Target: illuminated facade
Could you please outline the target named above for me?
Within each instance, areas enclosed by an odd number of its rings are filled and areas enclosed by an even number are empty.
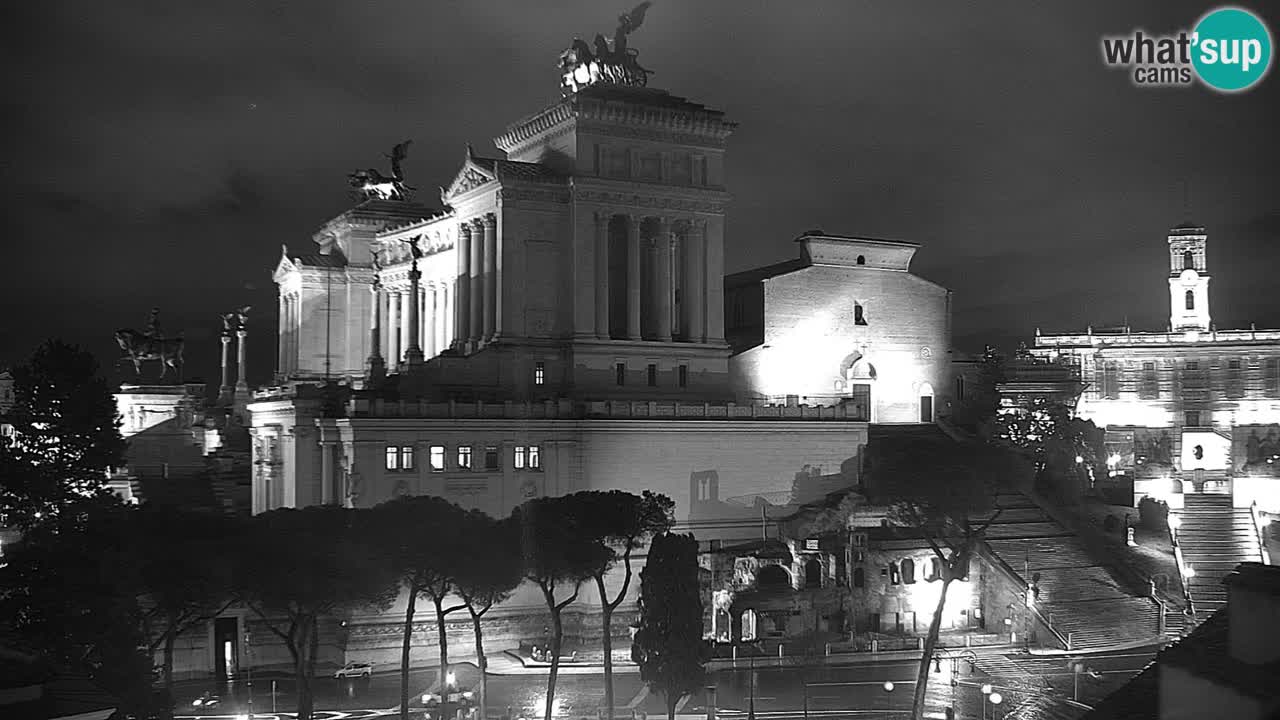
[[[1172,229],[1168,236],[1170,323],[1166,332],[1120,331],[1036,336],[1033,352],[1038,358],[1075,367],[1087,386],[1079,399],[1078,414],[1107,430],[1107,452],[1113,470],[1135,475],[1135,499],[1150,495],[1180,506],[1183,492],[1230,492],[1240,508],[1257,501],[1262,509],[1280,513],[1280,357],[1280,330],[1218,330],[1212,323],[1208,288],[1207,235],[1203,228],[1187,225]]]
[[[735,351],[730,368],[740,402],[798,403],[848,406],[873,423],[931,423],[950,400],[950,290],[910,273],[910,263],[919,246],[913,243],[808,233],[798,238],[801,258],[729,276],[725,279],[730,341]]]

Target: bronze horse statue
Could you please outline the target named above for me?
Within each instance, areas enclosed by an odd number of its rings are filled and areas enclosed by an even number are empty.
[[[136,373],[141,377],[143,360],[161,360],[161,373],[160,378],[164,379],[170,367],[181,376],[181,366],[183,362],[184,339],[180,336],[176,338],[154,337],[129,328],[118,330],[114,336],[120,347],[133,363]]]

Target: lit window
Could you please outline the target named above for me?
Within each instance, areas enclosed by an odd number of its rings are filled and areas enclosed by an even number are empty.
[[[514,454],[513,465],[516,470],[524,469],[526,465],[527,449],[525,446],[516,446],[514,449]]]
[[[472,468],[472,448],[468,446],[459,446],[457,453],[457,464],[460,469],[468,470]]]
[[[863,306],[859,304],[855,304],[854,309],[854,317],[855,325],[863,326],[867,325],[864,315],[864,311]]]
[[[497,447],[493,446],[487,446],[485,449],[485,470],[495,470],[499,469],[499,453]]]
[[[1241,361],[1237,359],[1233,360],[1228,360],[1228,369],[1233,370],[1241,370]]]
[[[657,364],[648,364],[647,369],[647,382],[648,386],[653,387],[657,385]]]
[[[394,471],[399,469],[399,449],[395,446],[389,446],[386,448],[385,461],[385,469]]]
[[[901,583],[900,569],[896,563],[891,563],[888,567],[889,579],[891,584],[896,585]]]
[[[626,367],[625,363],[618,363],[615,365],[616,383],[619,387],[625,385],[626,371]]]
[[[819,544],[819,538],[807,538],[805,541],[805,551],[817,551],[820,549]]]
[[[682,388],[687,387],[688,375],[688,365],[680,365],[678,368],[678,386]]]
[[[430,464],[431,470],[437,472],[445,470],[445,446],[431,446],[430,451]]]
[[[907,558],[901,562],[901,572],[903,580],[906,584],[914,584],[916,581],[914,560]]]
[[[412,446],[402,446],[400,449],[400,469],[406,471],[414,469],[414,455]]]
[[[528,468],[531,470],[540,470],[541,468],[540,446],[534,445],[528,447]]]
[[[1194,291],[1188,290],[1185,294],[1185,306],[1186,310],[1194,310],[1195,306]]]
[[[534,385],[543,385],[545,381],[545,362],[539,361],[535,363],[534,374]]]

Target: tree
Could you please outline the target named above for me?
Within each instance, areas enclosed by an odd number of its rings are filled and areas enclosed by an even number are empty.
[[[607,717],[612,720],[614,707],[611,621],[613,613],[626,597],[632,577],[632,554],[648,538],[669,530],[673,521],[674,501],[663,495],[646,490],[640,496],[619,490],[607,491],[585,491],[569,496],[579,507],[578,513],[584,533],[591,542],[601,544],[604,548],[599,564],[591,570],[600,596],[603,629],[602,642],[604,659],[605,705]],[[623,582],[611,599],[606,587],[605,577],[620,561],[624,569]]]
[[[366,606],[387,609],[398,591],[398,573],[372,542],[371,511],[348,509],[336,506],[313,506],[300,509],[280,509],[252,517],[239,543],[236,565],[240,572],[236,580],[239,596],[264,622],[268,629],[283,641],[292,658],[298,690],[297,718],[310,720],[313,710],[312,682],[318,653],[319,618]]]
[[[552,619],[551,664],[547,684],[545,719],[551,719],[563,640],[562,611],[577,599],[582,583],[592,576],[594,569],[600,566],[608,552],[602,543],[596,542],[584,532],[581,522],[586,505],[568,496],[532,499],[513,511],[512,520],[520,529],[525,577],[536,584],[542,593]],[[572,591],[562,599],[557,596],[567,587]]]
[[[377,518],[379,544],[388,554],[407,593],[401,663],[401,693],[400,716],[408,720],[410,650],[417,597],[425,595],[432,600],[436,613],[440,666],[442,716],[447,716],[448,691],[445,685],[449,666],[446,618],[448,614],[468,607],[465,603],[444,607],[447,597],[456,591],[456,580],[462,568],[461,558],[456,551],[457,538],[466,537],[464,523],[468,514],[460,507],[436,496],[409,496],[395,499],[381,504],[372,510]]]
[[[633,640],[632,657],[640,668],[642,679],[653,689],[664,693],[669,720],[674,720],[676,706],[682,698],[700,688],[704,682],[708,648],[702,637],[703,625],[703,606],[700,591],[697,541],[690,535],[664,533],[653,537],[645,566],[641,571],[640,608],[640,625]]]
[[[195,512],[146,504],[131,515],[130,550],[139,574],[141,601],[145,610],[142,620],[150,654],[162,651],[161,674],[165,698],[172,699],[174,645],[178,636],[196,626],[216,617],[232,604],[232,568],[223,548],[226,537],[235,537],[237,529],[230,518],[218,514]]]
[[[127,538],[133,510],[112,495],[69,498],[59,511],[27,529],[19,542],[5,546],[4,564],[0,566],[0,617],[6,618],[9,641],[36,652],[58,669],[87,674],[97,685],[119,698],[122,711],[143,715],[156,711],[151,693],[152,663],[141,628],[142,612],[137,601],[141,587]]]
[[[108,493],[107,470],[122,465],[126,442],[121,439],[115,401],[107,382],[98,375],[98,364],[89,352],[54,339],[37,348],[27,363],[14,369],[14,404],[6,418],[16,431],[13,444],[0,443],[0,474],[5,480],[0,486],[0,523],[26,529],[44,517],[53,516],[75,499]]]
[[[496,520],[478,511],[471,511],[464,520],[464,529],[460,536],[469,540],[456,546],[461,568],[456,580],[458,594],[464,601],[472,620],[480,682],[478,718],[487,718],[487,660],[484,650],[481,620],[492,607],[508,598],[523,580],[519,542],[520,538],[519,527],[510,519]]]
[[[970,563],[989,526],[1002,513],[995,503],[997,478],[1017,471],[1016,457],[986,444],[960,444],[943,435],[927,437],[915,435],[901,438],[882,438],[868,449],[871,459],[870,472],[878,486],[895,496],[889,515],[891,525],[918,533],[928,544],[939,562],[939,596],[925,641],[915,686],[913,717],[919,720],[922,716],[931,659],[936,647],[949,586],[956,580],[967,578]]]
[[[1006,375],[1006,361],[1003,355],[989,344],[984,350],[983,356],[968,384],[964,397],[957,398],[952,418],[955,423],[970,430],[983,438],[990,438],[992,425],[996,418],[999,408],[998,384],[1004,382]]]
[[[1102,433],[1092,422],[1075,417],[1072,407],[1065,402],[1054,398],[1036,397],[1024,407],[1000,414],[995,423],[995,436],[998,443],[1015,448],[1029,455],[1035,463],[1036,490],[1061,500],[1074,500],[1081,490],[1088,487],[1098,460],[1098,454]]]

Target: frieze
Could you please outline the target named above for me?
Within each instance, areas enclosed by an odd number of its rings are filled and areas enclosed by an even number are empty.
[[[685,198],[668,198],[628,193],[585,190],[577,190],[575,196],[577,201],[587,203],[596,203],[612,206],[622,206],[666,210],[723,214],[727,205],[727,201],[696,200]]]
[[[629,139],[635,139],[660,142],[668,144],[686,145],[696,147],[709,147],[721,149],[726,147],[728,133],[708,135],[626,125],[615,125],[600,123],[580,122],[578,128],[580,132]]]
[[[446,493],[457,496],[475,496],[484,494],[487,490],[487,484],[482,481],[446,481],[445,486]]]
[[[566,189],[551,190],[516,188],[502,188],[497,195],[501,201],[519,201],[542,202],[561,204],[568,204],[571,198],[571,193]]]

